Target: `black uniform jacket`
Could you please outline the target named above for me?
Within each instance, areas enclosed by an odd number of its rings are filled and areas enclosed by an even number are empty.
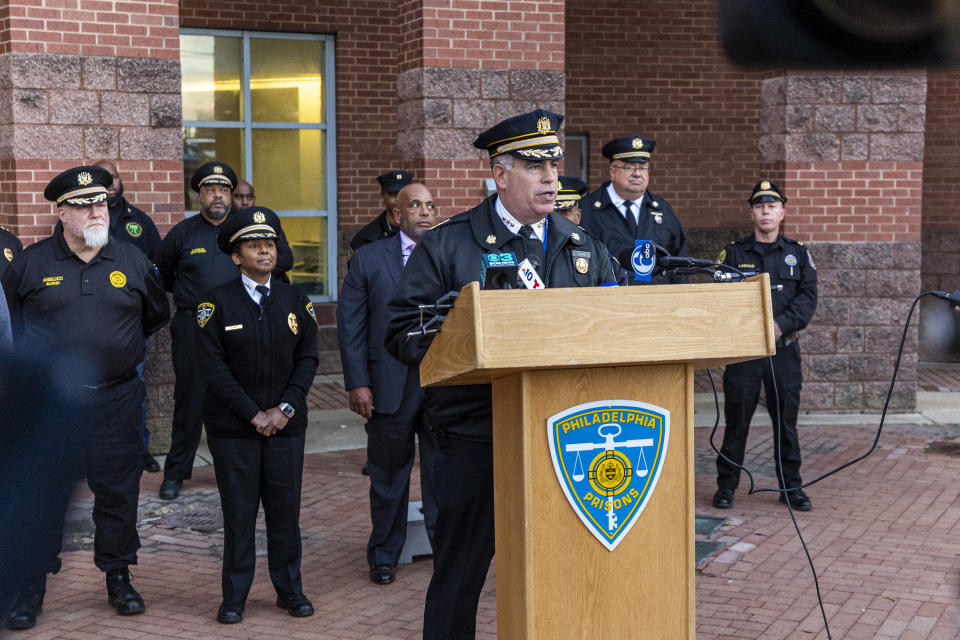
[[[128,203],[121,195],[115,204],[109,207],[110,225],[110,233],[116,240],[128,242],[135,245],[154,263],[158,260],[161,243],[161,239],[155,224],[150,217],[141,210]]]
[[[238,275],[232,280],[205,293],[197,309],[201,351],[199,365],[207,383],[203,414],[205,429],[213,435],[226,438],[264,438],[249,421],[261,410],[267,410],[285,401],[294,407],[295,415],[276,436],[291,437],[302,435],[307,426],[306,396],[313,382],[318,363],[318,330],[311,301],[300,289],[272,277],[270,294],[262,312],[246,291]]]
[[[632,236],[625,217],[611,201],[607,189],[610,182],[606,181],[600,188],[584,197],[580,204],[582,213],[581,226],[605,244],[627,272],[627,279],[630,284],[646,284],[634,279],[630,265],[630,257],[637,239],[649,240],[663,247],[673,256],[687,256],[685,233],[679,220],[668,202],[648,190],[644,195],[639,215],[637,235]],[[673,283],[686,282],[686,278],[655,276],[652,281],[656,283]]]
[[[220,250],[217,245],[218,226],[210,223],[199,213],[180,222],[172,228],[162,242],[158,267],[165,289],[172,291],[177,309],[194,310],[202,293],[214,287],[239,277],[239,271],[229,255]],[[278,276],[293,267],[293,253],[282,232],[277,242],[277,265],[273,273]]]
[[[53,350],[73,354],[86,363],[87,368],[78,382],[86,384],[103,384],[129,376],[144,356],[144,338],[164,326],[170,318],[168,302],[154,267],[146,256],[132,244],[111,241],[88,263],[84,263],[69,248],[63,236],[62,224],[58,223],[52,236],[30,246],[17,256],[9,266],[3,278],[3,287],[9,307],[15,342],[44,345]]]
[[[406,334],[419,328],[418,304],[432,304],[447,292],[457,291],[470,282],[479,280],[483,254],[497,252],[513,252],[520,260],[525,254],[522,239],[508,230],[495,211],[495,194],[473,209],[455,216],[425,233],[408,260],[396,294],[388,305],[386,346],[401,362],[418,367],[429,345],[429,338],[407,338]],[[577,226],[557,214],[549,214],[545,265],[539,274],[548,287],[594,286],[616,281],[606,247]],[[424,408],[428,424],[431,428],[462,439],[488,440],[492,438],[490,385],[464,385],[424,388]],[[537,318],[525,317],[518,307],[517,322],[536,322]],[[581,274],[575,266],[581,257],[587,264],[586,272]]]
[[[352,257],[353,253],[362,246],[383,239],[390,237],[398,233],[400,227],[395,227],[387,220],[387,211],[383,210],[378,216],[359,231],[357,233],[350,242],[350,251],[348,256],[348,260]]]
[[[22,244],[16,236],[5,228],[0,227],[0,252],[2,252],[2,256],[0,256],[0,278],[2,278],[7,267],[14,257],[22,251]]]
[[[783,290],[772,294],[773,319],[779,326],[784,337],[805,328],[814,315],[817,302],[817,272],[809,251],[803,244],[780,235],[775,243],[759,243],[752,234],[726,246],[717,261],[737,268],[743,271],[757,271],[769,273],[772,286],[783,285]]]

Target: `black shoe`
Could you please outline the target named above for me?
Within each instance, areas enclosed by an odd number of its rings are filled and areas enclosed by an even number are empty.
[[[230,604],[223,602],[219,607],[216,619],[219,623],[228,624],[232,624],[242,622],[244,607],[243,605]]]
[[[370,568],[369,576],[372,582],[379,585],[385,585],[394,582],[395,578],[395,567],[388,565],[377,565]]]
[[[178,479],[164,479],[159,489],[159,496],[161,499],[170,500],[177,498],[182,487],[183,481]]]
[[[160,472],[161,468],[157,460],[144,448],[143,457],[143,462],[144,470],[151,473],[155,473]]]
[[[371,475],[370,474],[368,464],[369,463],[365,462],[361,470],[362,475],[367,476]]]
[[[123,616],[139,614],[145,612],[145,605],[141,595],[131,586],[128,568],[110,570],[106,575],[106,581],[109,604],[116,608],[118,614]]]
[[[6,628],[10,630],[24,630],[33,628],[36,624],[37,618],[42,613],[42,604],[45,593],[46,575],[38,581],[23,588],[8,615],[5,621]]]
[[[715,493],[713,497],[713,506],[722,509],[728,509],[733,506],[734,498],[734,491],[730,489],[720,488]]]
[[[276,603],[277,607],[282,609],[286,609],[290,616],[297,617],[307,617],[314,614],[314,609],[312,603],[302,594],[286,598],[278,596]]]
[[[786,504],[787,500],[786,496],[789,495],[790,505],[793,510],[802,511],[808,511],[812,510],[812,504],[808,497],[802,489],[798,489],[787,493],[781,493],[779,499],[781,503]]]

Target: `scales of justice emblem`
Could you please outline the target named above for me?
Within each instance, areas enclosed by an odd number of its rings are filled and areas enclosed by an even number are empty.
[[[648,403],[626,400],[603,400],[577,405],[550,417],[546,422],[552,462],[560,484],[572,508],[586,527],[608,550],[613,551],[631,529],[654,493],[667,451],[670,416],[669,410]]]

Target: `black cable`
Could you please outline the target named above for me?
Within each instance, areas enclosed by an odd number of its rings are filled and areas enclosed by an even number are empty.
[[[775,492],[784,494],[791,518],[809,564],[814,581],[819,605],[828,639],[832,639],[820,591],[818,578],[809,551],[800,531],[788,494],[813,485],[863,460],[872,454],[877,448],[894,388],[911,319],[917,305],[922,297],[939,293],[935,291],[923,291],[916,297],[911,306],[904,325],[893,373],[883,406],[875,437],[869,449],[861,455],[841,465],[798,487],[784,488],[785,484],[782,466],[782,453],[780,449],[780,432],[782,419],[772,357],[767,358],[773,380],[773,389],[777,405],[777,423],[775,427],[775,459],[779,481],[781,488],[756,488],[753,476],[749,469],[731,460],[716,447],[714,439],[719,423],[719,400],[712,372],[707,369],[714,395],[716,416],[715,423],[710,436],[710,446],[720,458],[747,474],[750,484],[748,494],[764,492]]]

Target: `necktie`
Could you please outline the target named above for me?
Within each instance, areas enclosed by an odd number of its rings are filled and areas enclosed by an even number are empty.
[[[633,207],[634,207],[634,203],[631,201],[624,201],[625,213],[625,218],[632,237],[635,239],[638,231],[638,226]]]
[[[539,269],[543,262],[544,256],[544,248],[542,243],[533,232],[531,225],[522,225],[519,231],[519,235],[523,237],[526,251],[526,256],[534,266],[534,269]]]
[[[261,296],[260,301],[260,307],[263,308],[269,295],[269,288],[264,285],[257,285],[255,288],[257,292],[259,292]]]

